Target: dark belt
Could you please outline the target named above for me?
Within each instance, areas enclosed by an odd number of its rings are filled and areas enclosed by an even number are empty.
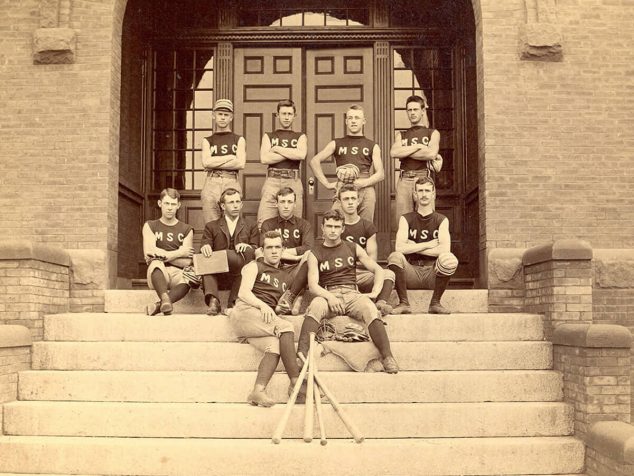
[[[323,287],[325,288],[325,289],[330,291],[331,290],[335,290],[341,288],[343,288],[357,291],[357,286],[355,285],[328,285]]]
[[[213,176],[218,177],[227,176],[236,177],[239,171],[235,170],[234,170],[212,169],[207,170],[207,176]]]
[[[431,177],[431,172],[427,169],[423,170],[419,170],[411,171],[401,170],[400,173],[400,177],[403,178],[410,178],[427,177]]]
[[[295,169],[285,169],[269,168],[266,174],[270,177],[283,178],[291,179],[295,179],[299,177],[299,171]]]

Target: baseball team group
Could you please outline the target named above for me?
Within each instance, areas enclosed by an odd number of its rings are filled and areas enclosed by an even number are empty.
[[[398,372],[382,316],[412,313],[407,289],[433,289],[427,313],[450,314],[440,300],[459,262],[452,252],[448,218],[435,211],[435,176],[442,167],[439,132],[429,126],[426,97],[415,95],[406,99],[406,111],[411,127],[397,133],[389,155],[401,162],[396,192],[396,212],[400,218],[395,239],[395,251],[389,255],[386,270],[377,264],[377,230],[373,220],[376,201],[374,185],[385,179],[380,146],[364,136],[365,112],[361,106],[351,104],[345,115],[346,136],[332,140],[308,162],[320,185],[334,192],[332,209],[322,215],[321,237],[316,239],[310,222],[302,218],[303,196],[300,167],[307,155],[307,136],[293,130],[297,107],[290,99],[277,103],[277,129],[262,136],[259,160],[268,167],[255,224],[242,217],[242,191],[237,174],[246,164],[245,138],[232,132],[234,105],[229,99],[218,99],[213,107],[214,133],[202,140],[202,163],[207,173],[201,196],[205,226],[199,252],[207,258],[224,249],[228,268],[226,272],[197,275],[191,265],[194,253],[194,228],[176,218],[181,204],[179,191],[166,187],[157,202],[162,216],[143,225],[143,249],[148,266],[147,281],[159,299],[146,307],[147,315],[172,314],[173,303],[183,298],[191,288],[202,287],[208,316],[221,314],[219,288],[230,289],[225,312],[237,336],[255,342],[266,350],[258,368],[255,385],[248,397],[250,404],[267,407],[275,404],[265,391],[281,358],[293,389],[301,371],[296,355],[308,355],[309,335],[318,332],[321,321],[342,314],[363,324],[380,354],[384,370],[392,375]],[[293,323],[280,316],[298,314],[305,290],[312,300],[307,304],[296,350]],[[329,181],[321,164],[332,157],[336,165],[336,181]],[[399,298],[395,308],[388,300],[394,288]]]

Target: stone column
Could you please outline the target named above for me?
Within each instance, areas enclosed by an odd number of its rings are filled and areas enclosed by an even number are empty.
[[[30,330],[33,340],[43,340],[43,315],[69,311],[70,287],[70,257],[64,249],[18,241],[0,241],[0,324],[22,325]]]
[[[6,402],[17,400],[18,372],[24,370],[30,370],[31,366],[31,347],[32,341],[30,332],[26,327],[11,325],[0,325],[0,404]],[[2,418],[3,412],[0,406],[0,434],[2,434],[3,423]]]
[[[631,416],[630,399],[631,401],[630,375],[632,335],[626,327],[614,325],[570,324],[562,324],[556,328],[552,337],[554,358],[554,369],[563,373],[565,401],[573,406],[575,411],[574,434],[585,441],[591,425],[599,421],[614,420],[629,423]]]
[[[589,244],[579,240],[569,239],[531,248],[524,253],[523,257],[525,292],[524,303],[525,311],[544,315],[544,328],[546,337],[550,339],[555,326],[565,323],[592,323],[592,250]]]

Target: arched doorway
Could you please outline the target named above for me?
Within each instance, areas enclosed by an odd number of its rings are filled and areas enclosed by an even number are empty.
[[[129,0],[123,24],[119,232],[119,277],[127,279],[144,276],[139,231],[142,221],[156,216],[155,200],[163,186],[179,188],[184,198],[181,217],[201,232],[204,225],[198,198],[204,174],[200,158],[201,139],[212,132],[210,112],[215,97],[232,97],[236,106],[234,129],[246,137],[248,164],[242,176],[247,215],[255,215],[264,173],[258,158],[260,135],[272,128],[276,101],[291,97],[299,106],[300,127],[309,137],[309,158],[334,136],[342,134],[342,113],[350,103],[362,103],[371,116],[365,134],[381,144],[386,170],[386,182],[377,185],[377,222],[385,255],[394,233],[393,200],[398,163],[388,157],[394,130],[408,127],[403,100],[410,94],[424,91],[430,102],[430,125],[440,130],[444,166],[438,180],[438,209],[450,217],[453,246],[462,263],[459,283],[470,288],[478,279],[479,194],[475,25],[471,3],[467,0],[447,0],[440,5],[430,0],[411,0],[367,2],[334,0],[327,2],[301,1],[235,2]],[[315,221],[329,204],[330,195],[317,186],[306,202],[305,216]],[[311,176],[311,170],[302,170],[304,180]]]

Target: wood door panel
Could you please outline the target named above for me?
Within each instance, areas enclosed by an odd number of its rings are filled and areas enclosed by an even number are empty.
[[[256,218],[261,192],[266,175],[267,166],[260,163],[259,155],[261,140],[264,133],[273,131],[276,126],[276,107],[279,100],[292,99],[297,107],[297,117],[294,127],[295,131],[301,129],[302,100],[302,51],[298,48],[287,49],[247,48],[235,48],[234,53],[234,81],[235,87],[234,110],[234,126],[235,132],[245,137],[247,154],[247,164],[245,169],[240,175],[244,198],[244,216]]]
[[[350,104],[358,104],[364,107],[367,122],[364,130],[365,136],[373,140],[373,98],[372,80],[373,64],[373,52],[371,48],[340,48],[306,50],[306,106],[308,146],[308,158],[311,158],[333,139],[345,135],[345,114]],[[322,215],[332,207],[333,192],[326,189],[316,181],[313,194],[308,193],[306,201],[306,216],[310,218],[316,233],[320,234]],[[332,181],[335,176],[334,159],[322,163],[324,174]]]

